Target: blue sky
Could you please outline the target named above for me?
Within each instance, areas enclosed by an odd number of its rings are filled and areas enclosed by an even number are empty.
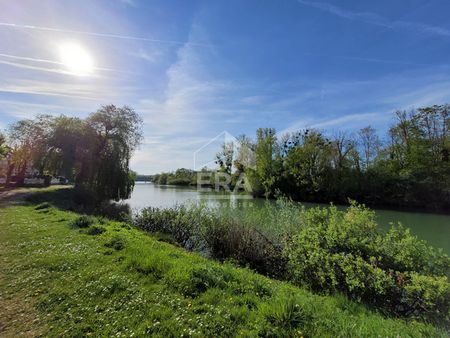
[[[132,160],[132,168],[141,173],[152,173],[184,167],[192,168],[194,151],[225,130],[234,135],[245,134],[253,136],[257,127],[274,127],[280,133],[312,126],[332,132],[343,129],[353,131],[370,124],[383,133],[393,121],[393,110],[450,102],[450,2],[446,0],[429,0],[367,1],[259,0],[195,1],[111,0],[107,1],[59,0],[12,1],[0,0],[0,130],[20,118],[31,117],[38,113],[63,114],[84,117],[103,104],[130,105],[144,117],[145,141]],[[70,72],[61,58],[61,47],[69,43],[78,45],[92,58],[93,72],[82,76]]]

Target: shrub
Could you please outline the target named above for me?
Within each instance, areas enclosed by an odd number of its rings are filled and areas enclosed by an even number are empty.
[[[254,226],[245,224],[235,220],[221,217],[210,210],[203,207],[195,207],[187,208],[183,206],[178,206],[170,209],[146,208],[134,218],[134,224],[143,230],[153,233],[170,235],[177,243],[189,250],[195,249],[202,251],[219,260],[232,259],[244,266],[248,266],[261,273],[271,276],[282,276],[285,264],[281,246],[276,244]]]
[[[159,232],[165,234],[170,234],[175,240],[177,242],[184,247],[191,250],[200,243],[194,239],[196,231],[192,230],[198,225],[195,218],[202,217],[196,212],[188,209],[182,206],[177,206],[169,209],[147,208],[143,209],[134,219],[134,224],[144,230],[153,233]]]
[[[285,262],[282,255],[282,250],[280,246],[275,244],[254,226],[246,225],[238,222],[225,220],[220,220],[203,229],[203,236],[211,255],[215,258],[222,260],[229,258],[233,259],[242,265],[251,267],[260,273],[270,276],[280,277],[284,272]]]
[[[125,247],[125,240],[122,236],[118,235],[114,235],[109,241],[104,244],[106,247],[111,248],[118,251],[123,250]]]
[[[129,221],[131,212],[128,204],[117,203],[109,201],[104,201],[98,206],[96,210],[96,214],[103,216],[107,218],[116,220],[121,221]]]
[[[271,233],[262,219],[253,215],[247,217],[242,213],[218,212],[200,207],[187,208],[182,206],[169,209],[148,208],[134,218],[134,224],[140,228],[153,233],[164,234],[189,250],[198,250],[221,261],[230,260],[269,276],[288,280],[298,285],[302,285],[319,292],[345,294],[355,300],[364,302],[396,315],[420,317],[435,321],[449,321],[450,288],[448,280],[450,261],[448,256],[419,240],[401,225],[394,226],[386,233],[378,232],[374,211],[353,203],[346,212],[338,211],[336,207],[306,209],[294,208],[287,200],[276,206],[281,209],[283,233],[278,229]],[[276,221],[276,210],[272,208],[266,214],[272,222]],[[191,289],[186,285],[188,293],[200,292],[201,283]],[[294,226],[287,225],[290,216]],[[187,280],[195,278],[188,273]]]
[[[448,281],[449,265],[449,257],[438,252],[413,236],[402,227],[394,227],[385,236],[377,232],[373,213],[364,207],[354,204],[345,212],[340,212],[334,207],[327,209],[314,208],[306,212],[305,218],[307,225],[285,243],[284,254],[287,260],[288,278],[297,284],[307,286],[315,290],[330,292],[344,292],[352,298],[370,303],[398,315],[419,316],[435,321],[448,320],[448,315],[450,300],[450,286]]]
[[[70,225],[73,228],[87,228],[93,224],[95,220],[94,219],[93,217],[85,215],[82,215],[71,222]]]
[[[100,226],[95,225],[90,227],[86,230],[86,234],[91,235],[99,235],[105,232],[106,232],[106,230],[105,228]]]

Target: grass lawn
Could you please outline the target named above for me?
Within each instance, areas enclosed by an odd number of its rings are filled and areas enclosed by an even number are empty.
[[[125,224],[100,218],[86,219],[94,222],[84,229],[74,225],[80,214],[61,210],[49,204],[32,204],[2,203],[0,210],[0,337],[35,336],[102,336],[213,337],[252,336],[295,337],[423,337],[446,336],[445,332],[425,323],[386,318],[340,296],[319,296],[285,283],[268,279],[249,270],[211,261],[159,240]],[[83,221],[76,224],[83,226]]]

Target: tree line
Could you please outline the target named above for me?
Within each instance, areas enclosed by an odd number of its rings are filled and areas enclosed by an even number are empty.
[[[450,122],[449,113],[450,105],[446,104],[416,109],[409,112],[403,111],[395,111],[396,122],[389,129],[385,138],[381,138],[373,127],[368,126],[355,133],[337,132],[331,136],[317,129],[307,129],[278,136],[274,128],[261,128],[256,131],[256,140],[244,135],[237,138],[238,147],[225,143],[216,157],[218,170],[230,174],[232,185],[236,183],[243,172],[246,179],[246,190],[256,196],[264,196],[268,198],[283,196],[302,201],[348,203],[349,199],[372,205],[443,210],[450,210]],[[196,184],[197,176],[192,170],[180,169],[174,172],[158,174],[153,177],[156,183],[165,184]]]
[[[348,198],[374,205],[386,205],[398,207],[426,207],[434,209],[448,209],[450,205],[450,132],[449,105],[436,105],[431,107],[421,108],[410,112],[400,111],[395,112],[396,122],[388,131],[386,139],[382,140],[370,125],[360,130],[355,137],[341,131],[330,138],[318,130],[310,129],[284,135],[278,140],[274,129],[257,129],[256,142],[251,145],[255,152],[256,162],[256,169],[244,168],[256,195],[274,196],[282,194],[297,200],[320,202],[347,202]]]
[[[39,115],[35,118],[21,120],[11,125],[6,135],[0,135],[0,156],[5,164],[3,174],[6,178],[6,185],[11,185],[13,178],[16,185],[23,185],[26,175],[32,173],[38,177],[62,176],[74,183],[76,188],[92,195],[97,201],[128,198],[133,188],[135,175],[129,168],[129,161],[142,139],[142,119],[131,107],[117,107],[113,105],[106,105],[84,119],[62,115],[57,117],[46,115]]]

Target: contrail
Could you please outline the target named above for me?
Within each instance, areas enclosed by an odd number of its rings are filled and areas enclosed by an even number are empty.
[[[26,61],[34,62],[38,62],[59,65],[64,65],[64,63],[56,61],[44,59],[20,56],[13,55],[0,53],[0,58],[2,57],[7,58]],[[112,72],[116,72],[130,74],[135,74],[135,73],[127,71],[114,69],[110,68],[100,67],[93,67],[94,70],[108,71]],[[29,67],[27,68],[34,69],[39,70],[39,69],[43,70],[43,68],[39,68],[37,67],[31,68],[32,66],[23,65],[23,68]],[[20,64],[10,63],[6,61],[0,60],[0,63],[8,64],[13,65],[18,65]],[[54,70],[50,70],[48,71],[52,71]],[[44,69],[48,70],[47,68]]]
[[[55,69],[39,67],[28,65],[21,63],[12,62],[3,60],[0,60],[0,64],[26,69],[49,72],[54,73],[68,75],[75,75],[75,73],[68,71],[60,69]],[[94,76],[96,77],[100,77],[97,75],[90,75],[90,77]]]
[[[188,44],[193,46],[210,47],[211,45],[209,44],[193,42],[185,42],[173,40],[168,40],[154,39],[142,37],[138,37],[126,35],[122,35],[105,33],[101,33],[82,31],[62,29],[56,28],[39,26],[29,25],[16,24],[12,23],[0,22],[0,26],[12,28],[18,28],[34,30],[48,31],[57,32],[79,34],[99,37],[108,38],[113,38],[127,40],[132,40],[150,42],[157,43],[174,44],[181,45]]]
[[[50,60],[42,59],[27,57],[13,55],[0,53],[0,57],[13,58],[13,59],[29,61],[35,62],[39,62],[46,63],[62,65],[64,63]]]

